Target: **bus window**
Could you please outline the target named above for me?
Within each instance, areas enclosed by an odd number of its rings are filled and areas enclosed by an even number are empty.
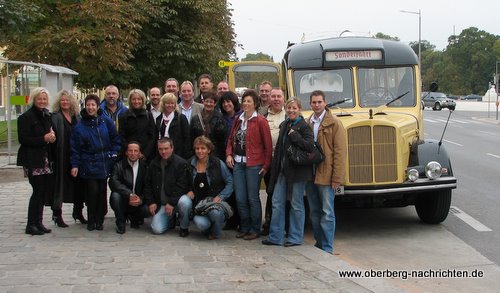
[[[265,65],[267,64],[253,64],[242,63],[235,65],[233,69],[235,82],[235,88],[241,89],[245,89],[249,88],[253,89],[258,90],[259,86],[262,81],[270,81],[273,85],[273,87],[279,87],[279,70],[277,66],[273,64]]]
[[[310,110],[309,100],[310,94],[315,90],[322,90],[325,94],[326,102],[330,104],[345,100],[345,102],[339,104],[336,106],[343,108],[350,108],[354,107],[353,100],[352,71],[349,69],[338,69],[334,70],[299,70],[294,72],[294,85],[296,87],[294,91],[300,99],[304,110]]]
[[[410,67],[397,67],[393,68],[358,68],[358,88],[361,107],[377,107],[385,104],[399,97],[401,97],[398,100],[390,104],[389,107],[411,107],[415,106],[416,101],[413,69]]]

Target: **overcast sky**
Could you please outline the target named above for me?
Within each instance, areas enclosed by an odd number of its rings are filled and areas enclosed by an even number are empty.
[[[229,5],[233,10],[233,21],[235,26],[236,40],[244,49],[237,48],[238,58],[243,58],[249,53],[263,52],[274,57],[274,61],[280,61],[286,48],[287,42],[299,42],[305,33],[306,39],[311,39],[329,36],[338,36],[343,30],[349,30],[359,36],[371,36],[379,32],[393,36],[399,37],[402,42],[418,41],[418,14],[411,14],[399,12],[403,10],[417,12],[421,9],[422,35],[422,40],[427,40],[441,50],[446,47],[448,37],[454,33],[458,35],[462,30],[473,26],[492,34],[500,35],[500,17],[495,18],[494,10],[500,7],[496,1],[488,0],[465,1],[461,0],[393,0],[375,1],[363,0],[351,1],[317,0],[294,1],[286,0],[228,0]]]

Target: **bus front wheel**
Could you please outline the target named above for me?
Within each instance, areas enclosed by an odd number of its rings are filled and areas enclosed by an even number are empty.
[[[415,204],[416,211],[420,219],[424,222],[428,224],[438,224],[442,222],[447,218],[449,211],[451,203],[451,190],[440,190],[421,194],[418,198]]]

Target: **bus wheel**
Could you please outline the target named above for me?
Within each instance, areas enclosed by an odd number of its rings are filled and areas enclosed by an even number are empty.
[[[415,205],[416,210],[419,217],[422,221],[428,224],[438,224],[442,222],[447,218],[449,211],[451,203],[451,190],[442,190],[438,191],[430,192],[419,195]]]

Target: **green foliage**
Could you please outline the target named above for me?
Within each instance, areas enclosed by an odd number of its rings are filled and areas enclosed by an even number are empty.
[[[214,80],[221,79],[225,74],[217,65],[219,60],[234,58],[234,33],[231,20],[231,14],[224,0],[211,1],[195,0],[90,0],[84,1],[78,0],[52,1],[0,0],[0,7],[9,9],[0,9],[0,17],[2,21],[0,45],[9,44],[4,55],[10,59],[36,62],[64,66],[79,72],[77,79],[80,87],[102,87],[111,83],[124,87],[134,87],[145,88],[162,84],[166,78],[193,79],[202,73],[212,73]],[[5,19],[10,19],[7,26],[3,25]]]
[[[431,44],[429,41],[425,40],[421,40],[421,51],[422,53],[426,51],[434,51],[435,49],[435,45]],[[419,41],[414,41],[409,43],[410,47],[414,50],[415,54],[419,55],[418,54]]]
[[[151,13],[149,21],[142,30],[139,42],[134,51],[134,56],[129,63],[134,67],[134,71],[128,71],[125,75],[130,82],[132,86],[147,88],[154,86],[162,87],[165,80],[170,77],[176,77],[179,81],[186,80],[194,80],[203,73],[210,73],[215,83],[223,79],[225,72],[218,65],[218,60],[229,60],[235,56],[234,41],[235,36],[231,21],[231,13],[226,7],[225,1],[211,1],[209,6],[204,0],[158,0],[154,2],[156,11]]]
[[[474,93],[482,94],[487,90],[488,82],[492,80],[492,76],[495,70],[495,63],[498,57],[499,50],[494,46],[499,43],[499,37],[473,27],[464,30],[458,35],[449,36],[447,48],[440,54],[423,54],[422,63],[422,67],[426,70],[422,72],[424,86],[428,84],[432,81],[437,81],[440,86],[440,91],[463,95]]]
[[[401,40],[397,37],[393,37],[389,35],[384,34],[380,32],[377,33],[373,36],[374,38],[383,39],[398,41],[399,41]]]
[[[21,34],[29,31],[31,23],[35,22],[43,18],[45,16],[39,12],[39,7],[31,1],[21,0],[0,0],[0,46],[6,46],[9,39],[18,34]]]
[[[270,55],[261,52],[254,54],[248,53],[245,58],[242,58],[242,61],[267,61],[274,62],[273,57],[270,56]]]

